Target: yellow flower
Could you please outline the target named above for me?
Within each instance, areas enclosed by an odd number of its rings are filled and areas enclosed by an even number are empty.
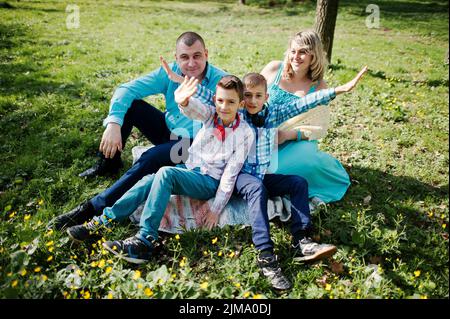
[[[177,240],[181,239],[180,238],[179,234],[176,234],[175,239]]]
[[[429,212],[428,215],[430,218],[433,216],[433,212]]]
[[[250,292],[246,291],[248,292],[245,292],[243,296],[244,298],[248,298],[250,294]]]
[[[87,291],[83,293],[83,298],[86,299],[90,299],[90,295],[91,296],[89,291]]]
[[[50,246],[52,247],[49,247],[48,251],[51,252],[53,252],[54,248],[54,246]]]
[[[14,210],[10,215],[9,213],[9,218],[13,218],[16,214],[16,213]]]
[[[26,269],[22,269],[20,273],[21,276],[25,276],[27,273]]]
[[[133,280],[137,280],[138,279],[141,277],[141,272],[138,270],[137,269],[134,273],[133,278]]]
[[[51,262],[49,261],[53,260],[53,256],[49,256],[47,259],[47,262]]]
[[[253,297],[253,299],[261,299],[262,297],[262,295],[260,294],[255,294]]]
[[[138,289],[142,289],[143,287],[144,286],[140,283],[138,283],[137,286]]]
[[[184,267],[185,265],[186,264],[184,260],[181,260],[179,264],[181,266],[179,267]]]
[[[144,294],[149,297],[150,297],[154,294],[152,290],[151,289],[147,287],[144,291]]]
[[[331,289],[331,284],[326,284],[325,289],[325,290],[330,291]]]
[[[68,294],[68,292],[67,291],[63,291],[63,297],[65,298]]]
[[[235,287],[239,288],[242,286],[240,285],[242,284],[238,283],[233,284],[235,285]]]
[[[107,295],[107,299],[113,299],[113,295],[114,294],[110,293]]]
[[[218,240],[218,239],[216,236],[213,240],[212,238],[212,244],[216,244]]]
[[[235,252],[233,251],[232,251],[227,255],[231,258],[233,258],[235,256]]]
[[[41,271],[41,267],[37,267],[33,270],[36,272],[40,272]]]
[[[219,257],[222,256],[223,252],[222,254],[222,251],[219,251],[218,254]]]
[[[90,265],[92,268],[96,268],[98,266],[98,262],[94,261],[93,262],[92,261]]]
[[[174,274],[176,273],[172,274],[172,278],[176,278],[176,274]]]
[[[204,283],[200,284],[200,288],[204,290],[207,289],[208,285],[208,282],[202,282]]]
[[[112,264],[114,262],[110,259],[108,259],[107,262],[108,264]]]
[[[442,228],[444,228],[445,229],[447,225],[444,223],[443,225],[442,223]]]
[[[419,270],[418,270],[414,271],[414,273],[415,277],[419,277],[421,273],[421,271]]]
[[[42,200],[41,198],[38,202],[38,205],[42,205],[44,202],[43,198]]]
[[[99,268],[103,268],[105,265],[105,260],[103,259],[101,259],[98,265]]]
[[[50,241],[46,243],[47,248],[48,247],[54,245],[54,241]]]
[[[24,221],[26,221],[30,219],[31,217],[31,215],[30,214],[26,214],[24,217]]]
[[[359,289],[355,292],[358,294],[362,293],[361,292],[361,290]]]
[[[105,269],[105,273],[107,274],[111,272],[112,271],[112,267],[110,266],[109,266]]]
[[[203,251],[203,255],[206,256],[208,255],[208,252],[207,251]]]
[[[18,284],[18,280],[14,280],[11,284],[11,285],[14,289]]]
[[[45,281],[49,278],[45,275],[42,275],[41,278],[42,281]]]
[[[423,299],[428,299],[426,295],[421,295],[420,298]]]

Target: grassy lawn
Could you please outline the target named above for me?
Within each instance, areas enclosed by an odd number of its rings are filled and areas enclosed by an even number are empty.
[[[74,1],[80,7],[80,28],[66,29],[66,1],[15,1],[0,4],[0,276],[0,298],[349,298],[449,298],[449,256],[448,233],[449,209],[449,75],[445,57],[448,49],[448,1],[427,2],[415,0],[376,1],[380,8],[380,29],[367,29],[365,7],[372,1],[340,1],[331,66],[326,76],[329,85],[334,86],[351,79],[365,63],[371,71],[353,93],[340,97],[332,103],[332,125],[320,148],[341,160],[351,177],[352,185],[344,198],[313,217],[317,237],[339,247],[334,259],[312,264],[294,263],[290,257],[288,228],[278,223],[270,224],[273,238],[285,272],[292,281],[294,289],[281,295],[274,292],[258,272],[250,229],[239,227],[190,232],[165,238],[166,244],[154,261],[138,268],[110,256],[99,246],[72,245],[65,234],[47,231],[45,225],[54,216],[68,210],[113,184],[111,178],[81,179],[76,175],[95,162],[95,154],[103,129],[101,124],[108,111],[109,101],[116,86],[159,67],[159,54],[171,60],[177,35],[187,30],[194,30],[204,36],[210,55],[210,62],[238,76],[261,69],[269,61],[282,58],[289,36],[299,30],[312,27],[315,15],[313,2],[275,6],[237,5],[237,1],[222,2],[166,1]],[[147,143],[136,130],[125,150],[126,170],[131,164],[131,147]],[[120,238],[136,232],[130,224],[115,227],[109,238]],[[163,97],[150,97],[150,101],[163,108]]]

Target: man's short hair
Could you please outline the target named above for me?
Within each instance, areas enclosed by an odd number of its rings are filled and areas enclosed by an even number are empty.
[[[203,38],[198,34],[194,32],[190,31],[187,32],[185,32],[179,36],[176,42],[176,47],[181,42],[190,47],[197,41],[201,41],[200,42],[205,49],[205,44]]]
[[[235,90],[237,93],[239,97],[239,101],[243,101],[243,92],[244,90],[242,81],[237,77],[233,75],[227,75],[223,77],[222,77],[220,81],[217,83],[217,87],[220,87],[224,89],[231,90]]]
[[[256,86],[263,85],[264,85],[265,91],[267,91],[267,81],[264,76],[258,73],[248,73],[243,77],[243,81],[246,87],[252,88]]]

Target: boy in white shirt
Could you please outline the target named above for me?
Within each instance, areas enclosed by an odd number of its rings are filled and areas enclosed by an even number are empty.
[[[229,75],[224,77],[218,82],[215,100],[215,108],[203,104],[192,96],[197,90],[198,80],[194,79],[184,81],[175,92],[175,100],[179,105],[181,112],[192,119],[202,121],[203,126],[196,136],[189,150],[189,156],[186,164],[173,167],[163,167],[155,174],[148,175],[143,178],[117,201],[112,207],[105,208],[102,215],[94,218],[86,224],[74,226],[67,229],[68,236],[77,241],[87,240],[114,221],[122,221],[132,214],[141,203],[146,201],[140,222],[140,229],[136,235],[124,240],[108,241],[102,244],[106,249],[130,262],[140,264],[148,261],[151,257],[153,246],[152,241],[158,240],[158,229],[163,216],[171,194],[185,195],[195,199],[207,200],[214,197],[215,199],[210,211],[203,216],[206,227],[211,228],[217,224],[220,214],[227,203],[233,191],[236,179],[246,159],[254,141],[253,131],[245,121],[241,119],[238,113],[238,109],[243,106],[243,85],[240,79],[234,76]]]

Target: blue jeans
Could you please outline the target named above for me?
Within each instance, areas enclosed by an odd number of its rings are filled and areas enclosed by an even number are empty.
[[[173,162],[170,156],[170,149],[177,143],[191,143],[193,140],[179,138],[171,141],[171,133],[166,124],[164,113],[142,100],[135,100],[126,114],[124,120],[121,130],[123,146],[130,133],[133,126],[137,127],[149,140],[155,146],[146,151],[134,165],[118,180],[110,187],[90,200],[96,212],[100,214],[105,207],[111,206],[123,195],[140,180],[146,175],[156,173],[158,169],[164,166],[173,166],[177,164]],[[188,155],[186,151],[182,158],[182,162],[186,161]]]
[[[236,180],[235,192],[247,201],[251,226],[252,226],[252,240],[257,250],[273,249],[274,244],[270,237],[270,231],[267,204],[269,197],[290,195],[291,205],[291,232],[293,235],[301,231],[307,231],[312,227],[308,198],[308,185],[305,179],[296,175],[266,174],[263,181],[249,174],[241,173]]]
[[[148,175],[143,178],[127,192],[111,207],[105,208],[103,213],[102,220],[106,221],[110,219],[114,221],[122,221],[132,214],[137,207],[145,201],[145,203],[140,222],[140,228],[139,235],[144,237],[151,236],[154,240],[158,239],[158,232],[159,226],[166,209],[171,194],[182,195],[201,200],[207,200],[215,196],[220,181],[213,178],[207,175],[201,174],[198,169],[194,170],[189,170],[184,165],[175,167],[163,167],[155,174]]]

